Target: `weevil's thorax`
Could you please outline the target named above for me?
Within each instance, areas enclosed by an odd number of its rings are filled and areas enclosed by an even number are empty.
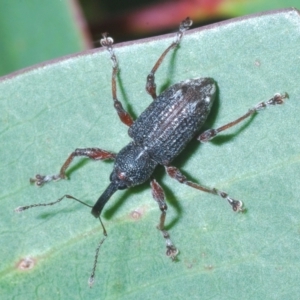
[[[118,185],[119,189],[123,189],[129,187],[141,184],[148,180],[153,172],[158,163],[151,159],[147,151],[144,147],[140,146],[134,142],[131,142],[120,151],[116,157],[113,171],[110,176],[110,180]]]

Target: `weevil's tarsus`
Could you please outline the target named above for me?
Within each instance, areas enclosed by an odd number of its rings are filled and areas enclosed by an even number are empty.
[[[161,211],[160,221],[157,227],[161,232],[165,240],[167,249],[166,254],[169,257],[174,261],[179,251],[178,250],[171,241],[169,233],[165,230],[165,221],[167,209],[167,205],[165,201],[165,197],[164,192],[162,188],[155,179],[152,179],[150,183],[152,192],[152,195],[154,199],[158,204]]]
[[[213,194],[218,195],[223,198],[226,199],[231,206],[233,210],[233,211],[238,212],[243,212],[244,210],[243,206],[243,202],[239,200],[236,200],[230,197],[229,196],[226,192],[222,191],[217,190],[219,189],[214,188],[212,189],[210,189],[209,192]]]
[[[100,217],[99,216],[99,220],[101,224],[103,230],[103,234],[104,236],[100,241],[96,249],[95,254],[93,266],[91,274],[88,280],[88,284],[90,287],[90,289],[93,285],[95,280],[95,276],[98,259],[99,254],[100,250],[101,247],[107,237],[107,232],[102,221]]]
[[[182,38],[184,32],[188,30],[192,24],[192,20],[188,17],[186,19],[181,22],[180,26],[175,39],[169,47],[162,53],[160,57],[157,61],[149,74],[148,74],[146,82],[146,91],[150,94],[154,101],[157,97],[156,91],[155,74],[156,72],[159,67],[170,50],[176,48],[179,44]]]
[[[33,184],[34,184],[40,187],[44,185],[46,183],[52,181],[56,181],[61,179],[61,178],[60,174],[50,175],[42,175],[38,174],[34,177],[36,178],[30,178],[30,183]]]
[[[44,185],[46,183],[51,181],[55,181],[66,178],[66,171],[69,166],[73,160],[75,158],[73,157],[82,156],[87,157],[94,160],[98,160],[115,159],[116,155],[117,154],[102,149],[96,148],[89,148],[79,149],[79,148],[75,150],[75,151],[71,153],[61,168],[59,174],[51,175],[43,175],[37,174],[34,179],[30,178],[30,183],[34,183],[38,186],[40,187]]]
[[[231,206],[234,211],[239,212],[243,211],[243,205],[242,201],[233,199],[234,198],[229,197],[227,193],[219,190],[215,188],[210,188],[204,187],[198,184],[191,181],[188,181],[186,177],[181,173],[179,169],[173,166],[165,166],[166,171],[171,178],[173,178],[179,182],[183,184],[185,184],[196,189],[213,194],[218,195],[223,198],[226,199]]]
[[[245,119],[251,116],[257,112],[269,106],[274,105],[280,105],[284,103],[284,99],[288,98],[288,94],[286,93],[281,94],[277,93],[272,97],[272,98],[267,101],[259,103],[252,108],[245,114],[237,119],[220,127],[216,129],[211,129],[207,130],[203,133],[197,138],[201,143],[207,142],[212,139],[216,136],[221,132],[226,130],[236,125]]]
[[[120,119],[125,125],[130,126],[131,126],[134,121],[133,120],[132,116],[123,108],[122,103],[118,100],[117,95],[116,78],[117,74],[119,71],[118,62],[115,54],[113,48],[113,40],[111,37],[107,37],[107,33],[103,33],[103,37],[100,41],[101,45],[107,49],[110,55],[113,67],[112,76],[111,83],[112,81],[112,96],[114,103],[114,107],[117,112]]]

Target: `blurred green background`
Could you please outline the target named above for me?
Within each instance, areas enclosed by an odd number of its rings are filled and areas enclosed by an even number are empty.
[[[293,7],[300,8],[299,0],[195,0],[180,0],[176,1],[170,0],[149,0],[145,1],[137,0],[118,1],[114,0],[91,0],[87,1],[83,0],[62,0],[41,1],[37,0],[17,1],[0,0],[0,34],[1,38],[0,49],[0,76],[5,75],[20,69],[45,61],[99,46],[98,42],[102,32],[109,32],[116,42],[126,41],[159,34],[176,30],[177,24],[188,15],[194,20],[195,27],[238,16],[274,9]]]

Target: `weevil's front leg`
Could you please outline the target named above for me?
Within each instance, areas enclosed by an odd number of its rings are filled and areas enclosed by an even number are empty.
[[[230,128],[234,126],[255,113],[267,107],[267,106],[279,104],[283,104],[285,98],[289,98],[287,93],[282,94],[276,93],[272,98],[267,101],[258,103],[257,105],[252,108],[245,114],[239,118],[234,121],[231,122],[216,129],[210,129],[201,134],[197,139],[201,142],[206,142],[212,139],[216,136],[221,132]]]
[[[110,57],[113,64],[112,81],[112,95],[114,103],[114,107],[116,110],[120,119],[125,125],[130,126],[131,126],[133,122],[133,118],[131,116],[123,107],[121,103],[117,98],[116,79],[117,74],[119,70],[118,65],[117,59],[116,57],[112,46],[114,41],[111,37],[107,37],[106,33],[105,33],[100,41],[101,45],[107,49],[110,54]]]
[[[213,194],[217,195],[227,200],[228,202],[231,206],[233,210],[238,212],[243,210],[242,205],[243,207],[243,205],[242,201],[231,198],[227,193],[223,191],[219,191],[218,189],[214,188],[211,189],[200,185],[191,181],[188,181],[186,177],[182,174],[178,168],[171,166],[165,166],[165,168],[169,176],[175,179],[179,182],[187,185],[196,189]]]
[[[155,200],[158,204],[161,211],[160,221],[157,227],[160,231],[161,231],[166,243],[166,249],[167,247],[166,255],[170,257],[174,261],[178,253],[178,250],[171,241],[169,233],[165,230],[165,221],[167,209],[167,205],[165,201],[165,199],[164,192],[162,188],[157,182],[155,179],[152,179],[150,184],[151,186],[152,191],[152,195]]]
[[[65,175],[66,170],[76,156],[84,156],[94,160],[99,160],[114,159],[116,156],[116,154],[97,148],[85,148],[83,149],[77,149],[73,152],[72,152],[63,165],[60,170],[59,174],[51,175],[43,175],[37,174],[34,179],[30,179],[30,183],[34,183],[38,186],[41,186],[46,183],[54,180],[54,181],[58,180],[63,179],[66,177],[66,173]]]
[[[155,77],[155,73],[163,61],[168,52],[172,49],[176,48],[179,44],[183,35],[184,32],[189,29],[192,24],[192,20],[189,18],[187,18],[181,22],[179,27],[179,31],[177,33],[175,41],[173,41],[171,45],[165,50],[157,61],[156,63],[147,77],[146,85],[146,89],[149,94],[151,95],[154,100],[157,98],[156,91]]]

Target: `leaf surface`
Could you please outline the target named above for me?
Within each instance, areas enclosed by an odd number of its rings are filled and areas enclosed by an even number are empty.
[[[207,186],[216,187],[243,201],[248,212],[242,214],[235,214],[224,200],[179,184],[164,174],[163,168],[157,169],[156,177],[165,189],[168,204],[167,227],[175,244],[180,250],[179,260],[173,264],[165,255],[164,241],[156,227],[160,213],[147,184],[116,193],[105,207],[103,220],[109,235],[101,249],[94,288],[90,290],[86,284],[92,267],[96,247],[103,235],[99,222],[92,217],[88,208],[67,199],[52,207],[30,209],[18,215],[12,211],[19,206],[53,201],[65,194],[70,194],[92,205],[109,183],[112,162],[95,162],[77,158],[68,172],[69,180],[48,184],[40,189],[29,185],[29,178],[38,173],[47,174],[56,173],[69,154],[76,148],[97,147],[117,152],[130,141],[126,126],[120,122],[112,106],[111,93],[111,63],[107,52],[103,49],[87,52],[29,69],[4,78],[0,81],[1,128],[0,175],[1,184],[0,251],[0,291],[2,299],[185,299],[292,299],[300,293],[299,283],[300,239],[299,171],[300,154],[299,129],[300,20],[298,11],[290,9],[236,19],[206,27],[190,30],[184,37],[179,49],[167,58],[157,73],[156,80],[160,92],[167,86],[188,78],[213,77],[218,85],[218,99],[204,129],[220,126],[239,117],[258,102],[268,100],[277,92],[288,92],[290,97],[283,106],[271,107],[207,144],[192,143],[174,163],[192,180]],[[174,35],[115,45],[121,71],[118,78],[118,96],[136,119],[152,100],[145,92],[145,79],[158,57],[173,39]],[[33,269],[19,270],[19,262],[27,256],[34,260]]]

